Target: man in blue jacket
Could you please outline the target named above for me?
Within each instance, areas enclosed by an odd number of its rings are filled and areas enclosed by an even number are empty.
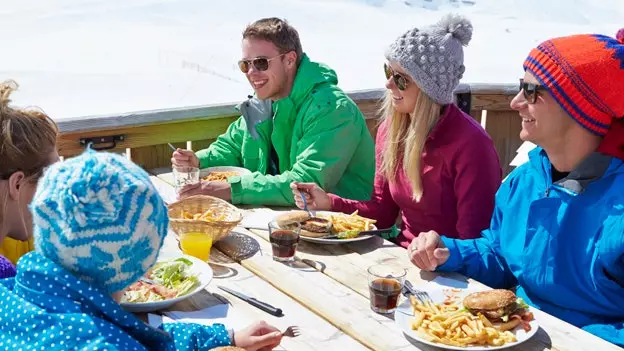
[[[496,288],[511,288],[517,286],[517,295],[533,306],[620,346],[624,346],[624,154],[624,28],[618,34],[616,39],[600,35],[578,35],[548,40],[532,50],[524,63],[525,75],[520,84],[520,91],[511,103],[511,107],[519,112],[522,119],[521,139],[539,145],[529,155],[529,161],[515,170],[502,185],[497,194],[495,208],[489,229],[482,232],[482,238],[469,240],[452,240],[433,232],[423,233],[411,243],[409,253],[411,261],[422,270],[459,272]]]

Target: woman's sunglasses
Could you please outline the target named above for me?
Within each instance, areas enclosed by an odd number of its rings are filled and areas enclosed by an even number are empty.
[[[389,65],[385,64],[384,65],[384,70],[386,78],[386,79],[390,79],[392,77],[395,84],[399,90],[403,91],[403,90],[407,89],[408,83],[408,82],[407,78],[399,73],[395,72]]]
[[[253,59],[247,60],[242,60],[238,61],[239,68],[243,73],[247,73],[252,65],[256,70],[261,71],[266,71],[269,67],[269,62],[275,59],[285,55],[285,53],[271,58],[262,57],[258,57]]]
[[[543,85],[532,83],[527,83],[522,79],[520,79],[519,91],[523,91],[523,95],[529,104],[535,104],[537,100],[539,90],[540,91],[544,91],[547,89]]]

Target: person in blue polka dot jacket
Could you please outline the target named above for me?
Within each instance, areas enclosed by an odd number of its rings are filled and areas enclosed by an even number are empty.
[[[119,155],[88,150],[81,155],[49,167],[40,180],[30,208],[33,215],[35,250],[22,257],[17,264],[17,275],[13,278],[0,280],[0,350],[207,350],[221,346],[234,345],[250,351],[272,349],[281,343],[281,332],[261,321],[235,333],[219,323],[209,326],[186,323],[167,323],[158,328],[153,328],[122,309],[118,303],[124,289],[137,280],[155,263],[168,228],[167,208],[152,185],[148,175],[136,165]]]

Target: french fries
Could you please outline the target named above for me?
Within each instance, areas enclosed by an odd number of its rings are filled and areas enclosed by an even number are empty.
[[[208,181],[217,181],[226,182],[228,177],[236,176],[240,174],[238,172],[228,171],[230,172],[226,171],[221,172],[215,171],[216,172],[212,172],[207,176],[206,176],[201,179]]]
[[[341,232],[354,231],[366,231],[371,229],[372,224],[376,223],[376,221],[372,219],[366,218],[358,215],[358,210],[349,215],[345,214],[336,214],[329,216],[326,218],[332,222],[333,228],[334,231],[339,233]]]
[[[213,209],[209,209],[201,213],[195,213],[195,214],[182,210],[181,213],[181,218],[184,219],[202,220],[212,222],[217,221],[221,221],[225,220],[225,216],[223,214],[219,215],[217,215],[215,210]]]
[[[508,323],[495,327],[483,314],[474,315],[460,308],[458,304],[453,302],[445,304],[424,304],[414,297],[410,295],[410,301],[414,313],[414,317],[411,322],[411,328],[423,339],[431,342],[460,347],[482,345],[501,346],[505,344],[518,341],[515,336],[510,330],[515,327]]]

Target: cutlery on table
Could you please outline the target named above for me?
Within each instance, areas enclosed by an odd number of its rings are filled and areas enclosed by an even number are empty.
[[[279,317],[283,315],[282,310],[262,301],[258,300],[257,299],[246,295],[223,286],[218,286],[220,289],[225,291],[258,308],[274,316]]]

